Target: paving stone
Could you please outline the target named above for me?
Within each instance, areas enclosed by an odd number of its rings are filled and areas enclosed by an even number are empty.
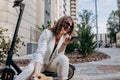
[[[119,51],[120,53],[120,48],[103,48],[98,50],[100,50],[100,51],[105,53],[111,56],[111,59],[108,59],[99,61],[95,62],[97,61],[84,63],[77,64],[73,64],[76,68],[75,74],[73,78],[70,80],[120,80],[120,71],[110,70],[99,70],[95,67],[102,65],[120,65],[120,56]]]
[[[76,68],[75,73],[72,79],[70,80],[120,80],[120,71],[110,70],[99,70],[95,67],[102,65],[120,65],[120,55],[119,51],[120,53],[120,48],[100,48],[99,51],[103,52],[111,56],[111,58],[109,59],[98,61],[89,62],[76,64],[73,64],[75,67]],[[26,57],[28,58],[30,57],[25,56],[26,59]]]

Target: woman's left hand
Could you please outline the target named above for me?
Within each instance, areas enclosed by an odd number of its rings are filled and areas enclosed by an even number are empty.
[[[72,43],[71,36],[67,36],[64,41],[63,44],[67,44],[66,45],[70,43]]]

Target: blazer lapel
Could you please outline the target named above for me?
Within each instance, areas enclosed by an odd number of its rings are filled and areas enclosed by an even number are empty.
[[[55,45],[55,36],[53,36],[52,39],[52,45],[50,51],[51,54],[53,50]]]
[[[55,57],[57,53],[58,55],[58,50],[61,46],[64,40],[64,36],[62,36],[59,41],[57,46],[54,52],[53,53],[51,52],[52,57],[50,59],[50,55],[49,57],[49,61],[51,62]],[[53,49],[52,48],[52,50],[53,50]]]
[[[56,48],[57,51],[61,46],[64,40],[64,36],[63,35],[60,39]]]

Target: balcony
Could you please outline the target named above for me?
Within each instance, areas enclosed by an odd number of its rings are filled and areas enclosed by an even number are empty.
[[[76,12],[76,8],[71,8],[71,12],[72,11]]]
[[[71,1],[71,4],[75,4],[76,6],[76,2],[75,1]]]
[[[72,8],[76,8],[76,5],[71,5],[70,7]]]
[[[76,9],[75,11],[71,11],[72,14],[76,13]]]
[[[72,12],[71,10],[71,15],[76,15],[76,12]]]

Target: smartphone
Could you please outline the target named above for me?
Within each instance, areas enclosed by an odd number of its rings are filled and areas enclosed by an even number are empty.
[[[79,39],[79,37],[71,37],[71,40],[74,41],[78,41]]]

